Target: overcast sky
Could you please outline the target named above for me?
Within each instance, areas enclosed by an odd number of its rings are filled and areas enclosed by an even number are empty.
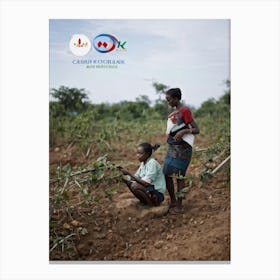
[[[224,81],[230,78],[230,21],[226,19],[210,20],[202,20],[198,19],[190,20],[182,19],[156,20],[75,20],[56,20],[50,20],[50,88],[57,88],[61,86],[84,88],[88,93],[92,103],[108,102],[112,103],[124,100],[132,100],[141,95],[148,95],[152,101],[157,99],[152,83],[159,82],[171,87],[181,87],[183,98],[187,104],[197,107],[204,101],[212,97],[217,98],[224,94],[225,86]],[[84,34],[93,42],[94,38],[101,33],[110,34],[125,44],[126,51],[115,50],[105,53],[101,53],[92,48],[86,56],[79,57],[73,54],[68,47],[73,34]],[[78,59],[98,60],[102,59],[111,60],[123,60],[125,64],[119,65],[117,69],[95,68],[88,68],[84,65],[72,64]]]

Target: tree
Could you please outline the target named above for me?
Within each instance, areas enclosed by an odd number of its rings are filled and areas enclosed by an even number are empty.
[[[169,115],[171,111],[170,110],[167,102],[162,100],[157,100],[156,103],[153,108],[161,117],[165,118]]]
[[[195,113],[195,117],[199,117],[206,116],[210,117],[217,113],[217,101],[213,98],[209,98],[201,104],[201,106],[197,109]]]
[[[167,88],[168,89],[169,87],[161,83],[154,82],[153,84],[152,84],[156,91],[157,92],[155,93],[159,95],[159,99],[157,100],[161,100],[161,94],[165,94]]]
[[[147,95],[140,95],[140,96],[136,98],[136,102],[143,102],[148,104],[149,106],[151,103],[151,101]]]
[[[58,100],[58,102],[64,106],[64,110],[70,112],[79,112],[83,111],[86,107],[88,103],[85,101],[89,99],[84,89],[71,88],[63,86],[60,86],[59,89],[51,89],[50,93],[53,98],[57,100]]]
[[[230,112],[230,80],[226,80],[225,83],[227,88],[224,92],[224,95],[222,96],[217,100],[213,98],[210,98],[202,103],[200,107],[195,111],[195,116],[198,117],[203,117],[207,116],[212,117],[225,117],[229,116]]]
[[[122,118],[131,119],[136,119],[141,118],[145,115],[145,111],[149,109],[149,105],[145,102],[142,102],[124,101],[119,103],[120,105],[120,116],[121,114]]]
[[[231,94],[230,85],[230,80],[226,80],[225,83],[227,88],[224,92],[224,94],[219,100],[219,101],[228,105],[230,105],[230,92]]]

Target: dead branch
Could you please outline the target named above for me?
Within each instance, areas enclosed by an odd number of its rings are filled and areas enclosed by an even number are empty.
[[[86,173],[92,172],[96,170],[96,168],[92,168],[92,169],[83,170],[69,175],[67,178],[71,178],[71,177]],[[61,180],[64,178],[50,178],[50,183],[53,183]]]
[[[194,152],[204,152],[208,150],[208,148],[202,148],[198,149],[195,149]]]
[[[74,145],[76,141],[74,140],[72,141],[71,142],[67,147],[66,150],[67,151]]]
[[[85,157],[87,159],[91,151],[91,149],[93,144],[92,142],[88,149],[86,154]]]
[[[211,173],[213,175],[219,171],[228,163],[230,159],[230,154],[225,160],[214,169]]]

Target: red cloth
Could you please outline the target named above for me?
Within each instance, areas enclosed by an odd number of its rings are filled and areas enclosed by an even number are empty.
[[[193,119],[192,114],[189,108],[187,107],[182,107],[180,110],[180,116],[182,119],[186,124],[190,123]],[[176,124],[177,122],[177,116],[178,112],[177,110],[173,112],[168,116],[172,122],[172,123]]]
[[[191,122],[193,120],[191,111],[190,110],[188,107],[183,107],[182,109],[181,107],[180,113],[181,115],[180,116],[184,121],[187,124]]]

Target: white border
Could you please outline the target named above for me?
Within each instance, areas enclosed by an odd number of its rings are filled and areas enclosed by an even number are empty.
[[[0,279],[132,279],[225,279],[279,279],[279,174],[279,5],[279,1],[170,1],[128,2],[50,1],[22,1],[1,1],[1,176],[1,210]],[[232,251],[230,264],[192,264],[170,265],[133,264],[127,265],[101,264],[87,265],[77,264],[61,265],[49,264],[48,259],[48,74],[48,18],[227,18],[231,19],[232,114]]]

